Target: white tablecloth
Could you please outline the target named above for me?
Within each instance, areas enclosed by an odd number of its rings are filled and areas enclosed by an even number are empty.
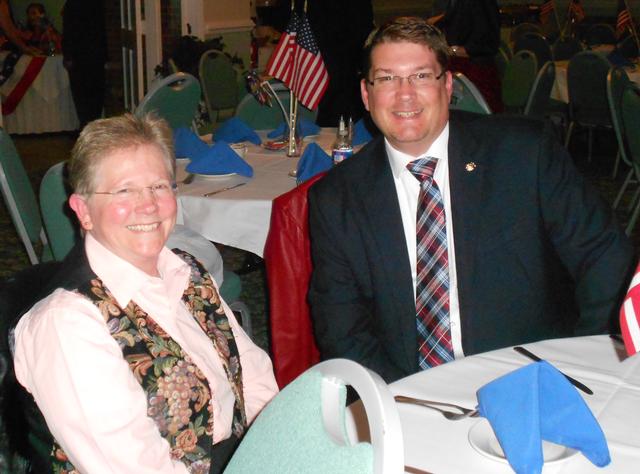
[[[569,102],[567,80],[567,76],[568,60],[563,60],[565,61],[555,61],[556,71],[555,81],[550,94],[551,98],[557,100],[567,103]],[[626,71],[631,81],[632,81],[640,85],[640,67],[636,66],[635,68],[627,68]]]
[[[622,345],[605,336],[552,340],[526,345],[533,353],[547,360],[559,369],[584,383],[594,391],[592,396],[578,391],[590,408],[604,431],[613,462],[605,468],[596,468],[580,452],[558,463],[545,465],[543,473],[581,474],[594,473],[637,474],[640,469],[640,356],[625,358]],[[469,418],[458,421],[450,421],[434,411],[414,405],[398,404],[401,419],[405,449],[405,464],[431,473],[450,474],[496,474],[513,472],[508,464],[482,455],[472,447],[468,440],[469,431],[476,423],[487,422],[479,418]],[[469,357],[407,377],[390,385],[392,393],[433,400],[449,402],[472,408],[477,405],[476,392],[480,387],[496,378],[532,362],[509,348]]]
[[[270,151],[255,145],[249,144],[245,160],[253,167],[254,173],[253,179],[236,175],[224,178],[210,179],[198,176],[189,185],[179,185],[179,200],[178,223],[183,224],[215,242],[252,252],[262,257],[270,222],[272,199],[296,187],[296,179],[289,176],[289,172],[296,169],[298,158],[286,157],[286,150]],[[335,129],[323,129],[318,137],[312,139],[330,154],[330,148],[335,138]],[[230,189],[209,197],[204,197],[203,194],[228,187],[239,183],[247,183],[235,189]],[[187,175],[184,169],[186,163],[179,160],[177,174],[178,183]],[[309,142],[306,138],[303,145]]]
[[[57,55],[48,57],[39,73],[12,114],[3,117],[4,127],[7,132],[19,134],[53,132],[74,130],[78,129],[79,124],[70,89],[68,75],[62,63],[62,56]],[[22,55],[16,65],[13,74],[0,88],[0,94],[3,100],[8,96],[24,73],[31,59],[30,55]],[[2,53],[0,57],[0,64],[4,59],[7,53]]]

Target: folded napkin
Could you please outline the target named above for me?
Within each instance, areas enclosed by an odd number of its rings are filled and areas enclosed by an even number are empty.
[[[209,145],[200,139],[191,129],[184,127],[180,127],[173,131],[175,154],[176,158],[188,158],[192,160],[196,160],[205,155],[209,149]]]
[[[311,135],[317,135],[320,131],[320,127],[313,122],[304,118],[302,118],[297,121],[296,125],[296,129],[299,137],[303,137]],[[268,138],[274,138],[283,136],[286,134],[288,135],[289,128],[288,123],[282,122],[272,131],[267,134]]]
[[[298,163],[296,177],[297,175],[297,183],[299,184],[318,174],[331,168],[333,164],[332,158],[328,155],[315,143],[309,143],[306,147]]]
[[[221,124],[214,134],[214,141],[224,141],[228,143],[233,143],[245,141],[249,141],[257,145],[261,145],[261,139],[253,129],[240,119],[236,117],[232,117]]]
[[[366,143],[371,140],[372,136],[366,127],[363,119],[359,119],[354,125],[353,130],[352,142],[352,146],[355,146]]]
[[[548,362],[540,361],[526,366],[505,375],[481,387],[477,393],[480,414],[488,419],[509,463],[517,474],[540,473],[543,465],[542,440],[548,441],[579,450],[595,465],[601,467],[607,465],[610,461],[607,443],[601,428],[582,398],[564,376]]]
[[[224,141],[217,141],[213,146],[209,147],[205,155],[196,160],[192,160],[186,167],[186,171],[190,173],[205,174],[213,175],[235,173],[249,177],[253,177],[253,168],[244,160]]]

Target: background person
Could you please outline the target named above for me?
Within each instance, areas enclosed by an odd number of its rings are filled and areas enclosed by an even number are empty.
[[[523,118],[448,112],[453,80],[448,68],[449,48],[440,32],[422,19],[404,17],[383,25],[368,43],[361,91],[364,104],[384,136],[375,138],[358,153],[336,167],[309,189],[309,219],[313,269],[309,297],[316,339],[323,359],[345,356],[379,373],[388,383],[447,360],[502,347],[555,337],[605,332],[616,315],[634,265],[633,248],[613,217],[610,209],[576,170],[566,150],[558,144],[547,124]],[[417,180],[417,167],[428,169],[434,174]]]
[[[92,122],[81,133],[70,160],[70,179],[74,192],[69,201],[85,233],[85,238],[68,256],[50,286],[52,292],[28,311],[16,326],[14,363],[17,379],[33,396],[55,440],[52,459],[53,471],[141,473],[220,472],[247,426],[277,391],[270,360],[241,329],[208,273],[189,254],[175,254],[164,246],[175,222],[177,205],[174,191],[175,165],[170,131],[165,121],[153,117],[137,118],[127,115]]]

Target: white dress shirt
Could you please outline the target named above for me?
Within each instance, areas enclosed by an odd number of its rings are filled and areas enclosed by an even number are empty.
[[[18,380],[34,397],[47,422],[48,427],[78,470],[87,473],[163,473],[188,472],[184,464],[170,459],[170,445],[161,435],[152,418],[147,416],[147,398],[97,307],[85,297],[59,288],[31,309],[20,321],[15,330],[15,369]],[[207,379],[212,393],[211,405],[214,419],[214,443],[226,439],[231,433],[232,412],[235,399],[220,359],[211,341],[186,308],[181,298],[189,282],[190,266],[166,248],[160,253],[158,267],[161,277],[152,277],[113,254],[88,234],[85,239],[85,249],[92,269],[109,289],[122,308],[132,299],[157,322],[189,355]],[[223,307],[231,325],[239,351],[243,374],[246,413],[249,423],[278,391],[269,357],[251,341],[238,324],[229,308],[223,302]]]
[[[455,258],[455,251],[452,220],[448,166],[448,149],[449,123],[425,153],[419,157],[414,157],[393,148],[385,138],[386,151],[392,171],[399,203],[413,280],[414,298],[416,290],[417,260],[416,221],[420,183],[406,167],[408,163],[420,158],[433,157],[439,159],[434,173],[434,179],[443,197],[446,222],[447,245],[449,273],[449,294],[451,334],[454,356],[459,358],[464,356],[461,341],[461,333]]]

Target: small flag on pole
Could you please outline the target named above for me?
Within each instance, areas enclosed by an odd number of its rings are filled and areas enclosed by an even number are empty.
[[[314,37],[309,23],[305,15],[299,15],[294,11],[287,27],[269,60],[266,70],[267,74],[283,81],[294,93],[299,102],[310,109],[316,108],[327,87],[329,79],[325,65]]]
[[[616,24],[616,32],[619,37],[624,33],[627,28],[631,26],[631,15],[629,11],[624,2],[620,6],[621,8],[618,14]]]
[[[633,278],[621,309],[620,312],[620,320],[621,332],[628,355],[632,355],[640,351],[640,265],[639,265]]]
[[[553,13],[555,9],[554,0],[549,0],[540,6],[539,15],[541,24],[546,24]]]

